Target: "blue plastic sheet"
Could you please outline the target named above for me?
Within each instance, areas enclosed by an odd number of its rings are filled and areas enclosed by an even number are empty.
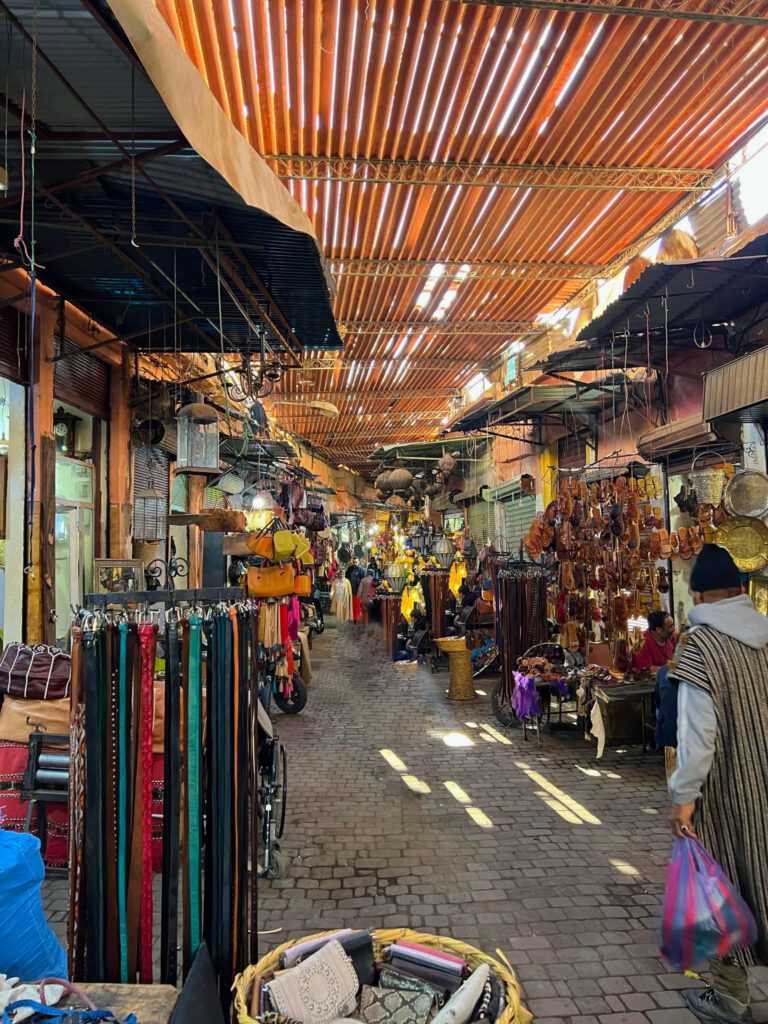
[[[41,886],[44,876],[44,869],[38,838],[28,833],[17,833],[0,829],[0,973],[27,981],[34,981],[49,977],[68,978],[66,954],[46,920],[42,905]]]

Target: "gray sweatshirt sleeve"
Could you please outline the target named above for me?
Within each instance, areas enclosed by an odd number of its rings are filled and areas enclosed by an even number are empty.
[[[672,799],[676,804],[686,804],[695,802],[699,796],[710,770],[715,749],[716,725],[716,715],[711,695],[698,687],[680,680],[678,691],[678,733],[677,766],[669,781],[669,787]]]

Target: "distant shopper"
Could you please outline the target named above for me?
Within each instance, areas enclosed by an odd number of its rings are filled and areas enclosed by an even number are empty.
[[[752,1021],[747,966],[758,963],[768,965],[768,698],[768,620],[758,612],[743,590],[741,574],[726,549],[707,543],[700,554],[689,579],[695,605],[689,617],[692,627],[679,643],[670,674],[678,680],[678,766],[669,783],[673,803],[669,818],[677,836],[699,838],[737,887],[755,915],[759,936],[755,946],[710,963],[712,986],[705,990],[685,990],[686,1004],[700,1020],[728,1024]]]
[[[677,640],[675,633],[674,620],[669,613],[662,611],[652,611],[647,616],[648,627],[645,633],[642,645],[633,657],[633,667],[638,671],[645,671],[649,670],[654,674],[672,658]]]
[[[357,593],[360,603],[363,625],[367,625],[369,620],[369,615],[376,589],[376,582],[372,570],[369,569],[367,573],[362,579],[358,587]]]

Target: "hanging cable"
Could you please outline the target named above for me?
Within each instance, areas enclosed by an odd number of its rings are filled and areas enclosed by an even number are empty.
[[[37,24],[38,4],[35,0],[33,11],[32,49],[31,62],[31,104],[29,133],[30,141],[30,245],[28,250],[24,237],[25,175],[25,152],[24,125],[26,90],[23,94],[21,128],[22,180],[19,235],[14,243],[22,258],[28,261],[30,286],[30,310],[27,355],[29,398],[27,405],[27,432],[29,489],[27,507],[27,533],[25,575],[31,575],[33,568],[34,506],[36,490],[36,471],[37,446],[35,435],[35,403],[34,399],[35,371],[34,349],[37,313],[36,304],[36,235],[35,212],[36,162],[37,65]],[[42,515],[39,523],[42,531]]]
[[[132,63],[131,68],[131,161],[130,165],[131,173],[131,245],[138,249],[136,218],[136,128],[135,105],[135,64]]]

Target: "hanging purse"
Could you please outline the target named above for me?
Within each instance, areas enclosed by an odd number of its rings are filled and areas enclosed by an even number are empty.
[[[294,557],[297,535],[289,530],[281,529],[275,532],[273,536],[274,548],[274,561],[279,562],[284,562]]]
[[[259,598],[272,598],[288,596],[294,593],[294,571],[292,565],[276,565],[259,567],[252,566],[248,567],[248,590],[249,596]]]
[[[71,657],[58,648],[41,645],[29,645],[15,642],[7,645],[0,660],[0,694],[5,693],[15,697],[40,700],[61,699],[69,696],[71,673]]]
[[[309,549],[302,553],[300,557],[300,561],[302,565],[310,567],[316,565],[316,560],[314,555],[311,549]]]
[[[259,534],[251,534],[246,543],[249,551],[254,555],[273,562],[275,553],[274,546],[274,541],[271,534],[263,532]]]
[[[312,593],[312,582],[310,576],[306,574],[300,573],[295,576],[294,581],[294,593],[300,597],[310,597]]]

